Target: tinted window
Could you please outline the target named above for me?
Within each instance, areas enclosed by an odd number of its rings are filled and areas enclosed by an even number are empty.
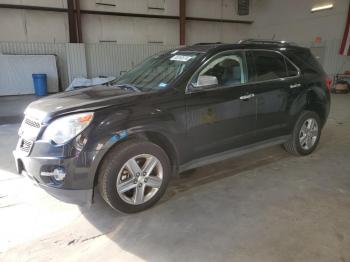
[[[243,53],[239,52],[231,52],[216,56],[209,61],[197,74],[192,81],[193,85],[196,83],[199,76],[213,76],[217,78],[219,87],[225,87],[229,86],[238,85],[246,82],[245,65],[245,57]]]
[[[286,59],[285,62],[286,62],[288,75],[289,77],[296,76],[298,75],[298,71],[296,67],[290,62]]]
[[[284,57],[281,55],[275,52],[263,51],[255,51],[253,52],[255,60],[256,76],[256,81],[262,81],[275,79],[287,77],[288,75]]]

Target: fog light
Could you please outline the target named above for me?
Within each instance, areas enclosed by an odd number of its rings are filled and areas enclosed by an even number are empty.
[[[41,176],[52,177],[57,181],[63,181],[65,179],[66,175],[66,174],[63,168],[56,168],[51,172],[46,172],[42,171],[41,174]]]

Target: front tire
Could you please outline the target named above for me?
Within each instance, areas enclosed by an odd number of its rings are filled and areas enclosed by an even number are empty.
[[[169,159],[167,155],[162,148],[150,142],[144,141],[138,141],[132,140],[123,143],[110,151],[104,159],[99,172],[99,178],[98,183],[99,191],[102,197],[112,208],[125,213],[133,213],[142,211],[151,207],[160,199],[165,192],[171,175],[171,167]]]
[[[293,131],[292,136],[289,141],[287,141],[284,145],[285,150],[290,153],[297,156],[302,156],[310,154],[315,150],[318,144],[321,134],[321,122],[318,114],[312,111],[303,111],[300,116],[294,127]]]

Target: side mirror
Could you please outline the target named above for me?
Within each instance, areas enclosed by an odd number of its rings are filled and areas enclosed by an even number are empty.
[[[198,78],[197,82],[193,84],[194,89],[203,89],[214,88],[218,86],[218,82],[217,77],[213,76],[204,75],[200,75]]]

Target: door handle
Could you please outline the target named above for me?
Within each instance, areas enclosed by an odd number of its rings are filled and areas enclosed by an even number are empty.
[[[291,89],[296,88],[301,86],[301,84],[299,83],[295,83],[297,84],[291,84],[290,87]]]
[[[247,95],[241,96],[240,99],[241,100],[245,101],[250,99],[256,96],[254,95],[256,94],[249,94]]]

